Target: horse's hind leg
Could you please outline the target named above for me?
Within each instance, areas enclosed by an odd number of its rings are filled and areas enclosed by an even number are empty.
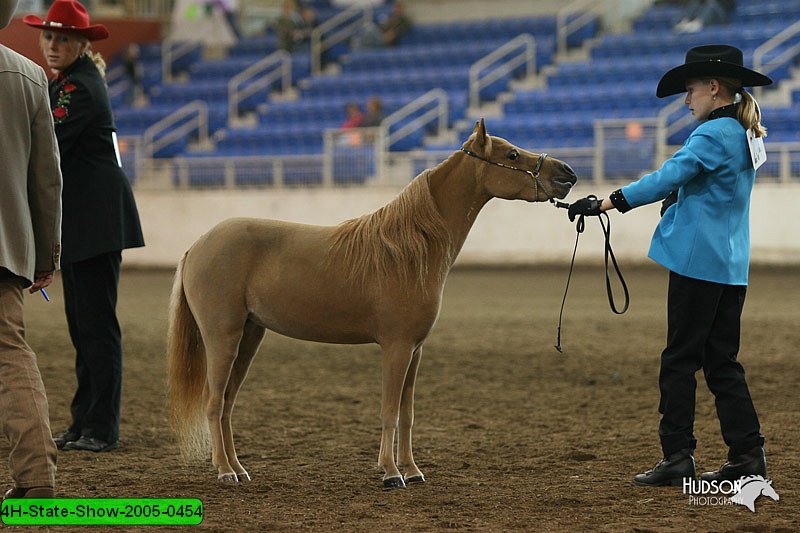
[[[412,358],[413,347],[403,344],[397,344],[383,347],[382,384],[382,406],[381,410],[382,428],[381,444],[379,455],[379,466],[384,469],[383,483],[386,489],[401,488],[405,486],[403,478],[397,467],[394,457],[394,438],[397,427],[401,398],[406,377]]]
[[[218,469],[218,480],[223,481],[237,481],[237,476],[227,457],[223,435],[223,425],[222,416],[224,411],[225,397],[228,384],[238,351],[242,330],[224,333],[216,332],[212,335],[207,333],[202,334],[206,344],[207,362],[207,379],[208,393],[206,410],[212,441],[212,462]]]
[[[242,337],[239,346],[238,354],[233,364],[225,394],[225,398],[221,421],[221,426],[225,452],[229,463],[233,469],[239,481],[249,481],[250,477],[239,461],[234,447],[231,419],[232,411],[239,391],[248,373],[251,363],[257,352],[265,333],[265,328],[258,325],[249,320],[245,324]]]
[[[414,400],[415,382],[421,358],[421,345],[413,353],[411,362],[405,377],[400,404],[398,442],[398,466],[404,473],[405,483],[419,483],[425,481],[424,475],[419,469],[414,461],[412,447],[412,430],[414,419]]]

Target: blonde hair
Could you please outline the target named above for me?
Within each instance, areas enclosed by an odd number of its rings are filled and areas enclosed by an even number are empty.
[[[742,87],[740,81],[732,78],[726,78],[708,78],[718,80],[721,87],[724,87],[733,98],[737,94],[741,95],[741,100],[738,110],[737,117],[739,121],[745,129],[752,129],[756,137],[767,137],[767,129],[761,123],[761,113],[759,105],[753,96]]]
[[[105,79],[106,75],[106,63],[104,59],[100,53],[95,51],[91,50],[91,42],[85,53],[89,56],[100,73],[101,77]]]

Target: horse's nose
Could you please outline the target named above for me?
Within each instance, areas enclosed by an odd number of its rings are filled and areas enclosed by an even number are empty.
[[[577,175],[573,169],[566,163],[562,163],[562,171],[565,177],[568,177],[567,181],[572,184],[576,183],[578,179]]]

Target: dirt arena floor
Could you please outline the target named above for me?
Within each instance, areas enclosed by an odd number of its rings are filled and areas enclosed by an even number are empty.
[[[105,455],[63,451],[59,457],[58,494],[65,497],[198,497],[205,503],[205,517],[200,528],[210,531],[676,531],[800,531],[800,423],[798,393],[800,386],[800,268],[754,268],[744,314],[741,355],[766,438],[770,474],[781,501],[759,497],[754,514],[742,506],[694,506],[680,490],[633,487],[631,477],[659,460],[657,432],[658,360],[665,336],[666,273],[657,267],[623,267],[633,297],[629,312],[619,317],[608,309],[602,270],[588,266],[576,270],[566,308],[563,333],[564,355],[554,349],[558,312],[567,272],[566,264],[557,268],[456,269],[449,278],[440,319],[426,344],[417,386],[415,456],[428,481],[404,490],[383,491],[377,461],[379,447],[380,357],[377,345],[349,346],[313,344],[268,334],[233,413],[239,455],[254,481],[235,485],[218,485],[212,463],[182,464],[166,425],[164,345],[171,271],[123,271],[119,309],[125,347],[122,447]],[[73,357],[63,314],[61,288],[57,280],[49,304],[37,295],[27,297],[28,338],[38,353],[49,397],[53,430],[66,428],[74,385]],[[696,426],[698,471],[716,469],[726,459],[712,398],[700,375]],[[9,483],[7,467],[0,467],[0,480]],[[7,442],[1,441],[0,456],[8,455]]]

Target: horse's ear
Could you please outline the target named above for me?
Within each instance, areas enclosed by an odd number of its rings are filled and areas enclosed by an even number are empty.
[[[473,131],[476,135],[475,140],[478,146],[486,147],[489,141],[485,125],[485,122],[483,116],[479,121],[477,121]]]

